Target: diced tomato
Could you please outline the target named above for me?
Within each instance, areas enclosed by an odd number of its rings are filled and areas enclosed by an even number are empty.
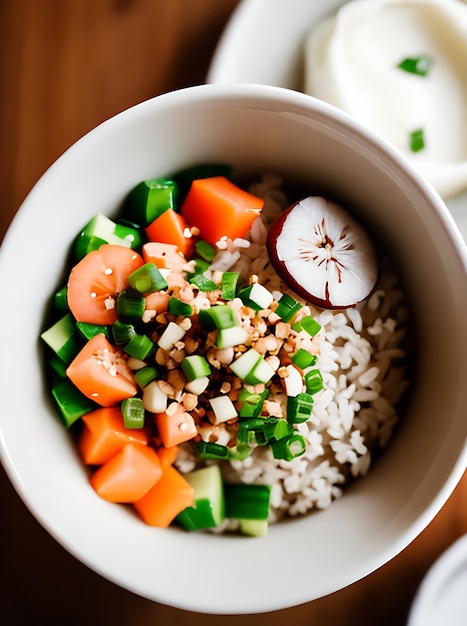
[[[104,244],[97,250],[91,252],[75,265],[71,271],[69,278],[67,295],[69,308],[74,316],[78,321],[94,324],[105,325],[111,324],[118,319],[115,306],[117,294],[130,286],[127,279],[129,275],[144,264],[143,258],[133,250],[124,246],[109,244]]]
[[[110,343],[101,332],[88,341],[66,370],[66,374],[76,387],[87,397],[104,407],[112,406],[125,399],[136,395],[138,388],[132,372],[127,365],[121,350]]]

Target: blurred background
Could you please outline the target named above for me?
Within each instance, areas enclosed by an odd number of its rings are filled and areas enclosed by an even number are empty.
[[[203,82],[222,31],[239,2],[235,0],[0,0],[0,240],[28,192],[48,167],[75,141],[101,122],[131,106],[164,92]],[[219,623],[219,617],[192,613],[155,604],[119,588],[89,570],[61,548],[31,516],[1,470],[0,479],[0,538],[1,546],[0,625],[5,626],[41,625],[82,626],[134,626],[179,624],[211,626]],[[409,608],[421,579],[435,559],[467,530],[467,475],[434,521],[416,541],[390,563],[367,578],[331,596],[289,610],[255,616],[223,616],[224,626],[280,626],[286,621],[289,626],[405,625]],[[278,584],[287,584],[286,580],[278,578]]]

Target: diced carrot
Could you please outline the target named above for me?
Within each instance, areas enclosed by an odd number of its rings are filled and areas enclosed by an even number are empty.
[[[171,403],[165,412],[161,413],[157,413],[155,417],[159,435],[163,445],[168,448],[178,445],[193,438],[197,435],[197,428],[193,418],[185,409],[182,404]]]
[[[175,244],[165,243],[161,243],[157,241],[151,241],[143,245],[142,250],[143,257],[146,263],[151,262],[159,268],[165,268],[177,272],[181,272],[187,261],[184,255],[177,251],[177,247]]]
[[[66,370],[67,376],[78,389],[87,397],[104,407],[112,406],[125,399],[134,396],[137,392],[138,388],[132,372],[127,365],[120,349],[112,345],[106,338],[104,334],[100,333],[91,338],[85,345]]]
[[[201,238],[214,245],[224,236],[234,239],[241,237],[245,237],[255,219],[259,216],[264,204],[263,200],[238,187],[222,175],[216,177],[194,180],[181,208],[181,215],[192,225],[199,229]]]
[[[162,476],[152,488],[139,500],[133,503],[133,505],[145,523],[151,526],[166,528],[170,525],[177,515],[187,507],[193,505],[194,501],[194,490],[178,470],[170,465],[163,469]]]
[[[174,446],[167,448],[162,446],[157,449],[157,453],[160,461],[163,468],[173,465],[178,454],[179,449],[178,446]]]
[[[147,236],[150,241],[175,245],[178,252],[182,253],[185,258],[189,258],[192,254],[194,250],[194,239],[192,235],[186,236],[190,231],[190,226],[184,217],[172,209],[167,209],[145,229]]]
[[[148,436],[145,429],[129,429],[125,427],[120,407],[113,407],[109,408],[100,408],[85,414],[82,418],[84,425],[78,443],[79,450],[84,462],[91,465],[102,465],[112,457],[128,443],[139,443],[144,445],[148,443]]]
[[[104,244],[100,248],[89,253],[73,267],[70,273],[67,289],[67,299],[71,312],[78,321],[95,324],[104,325],[112,324],[117,318],[115,303],[118,293],[129,286],[128,277],[131,273],[143,265],[143,258],[133,250],[124,246],[109,244]]]
[[[109,460],[98,468],[90,478],[91,485],[102,498],[111,502],[122,503],[129,503],[139,500],[155,485],[162,475],[162,470],[159,458],[153,448],[144,444],[128,443]]]

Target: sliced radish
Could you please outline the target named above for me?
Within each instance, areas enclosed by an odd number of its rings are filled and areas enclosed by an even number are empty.
[[[312,304],[326,308],[345,308],[353,306],[367,297],[373,289],[377,280],[378,266],[375,248],[367,233],[357,221],[342,207],[322,197],[308,197],[294,204],[278,218],[269,231],[267,241],[267,248],[272,265],[287,286]]]

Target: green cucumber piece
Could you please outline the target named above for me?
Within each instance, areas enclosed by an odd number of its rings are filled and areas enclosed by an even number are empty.
[[[148,225],[160,216],[165,210],[170,209],[177,210],[178,187],[175,181],[167,178],[155,178],[148,180],[142,181],[132,189],[127,197],[123,211],[123,213],[144,226]]]
[[[85,256],[91,251],[96,250],[103,244],[110,244],[126,246],[126,247],[136,249],[141,247],[143,240],[141,232],[135,225],[118,224],[103,214],[98,214],[89,221],[81,232],[76,238],[74,248],[75,256],[79,260]]]
[[[41,338],[64,363],[69,364],[79,352],[83,345],[83,343],[77,331],[75,322],[71,313],[67,313],[50,327],[41,334]]]
[[[238,520],[239,524],[239,530],[242,534],[253,537],[263,537],[267,535],[268,531],[268,520],[244,519]]]
[[[184,528],[189,531],[217,527],[222,523],[225,517],[225,506],[224,487],[220,469],[218,465],[214,465],[199,469],[183,475],[187,481],[192,487],[194,491],[194,505],[186,508],[176,518],[177,522]]]
[[[225,498],[226,517],[235,519],[268,520],[271,486],[262,484],[226,484],[224,488]]]
[[[232,372],[242,380],[245,380],[262,358],[262,355],[253,348],[251,348],[245,352],[232,363],[230,364],[230,368]]]

